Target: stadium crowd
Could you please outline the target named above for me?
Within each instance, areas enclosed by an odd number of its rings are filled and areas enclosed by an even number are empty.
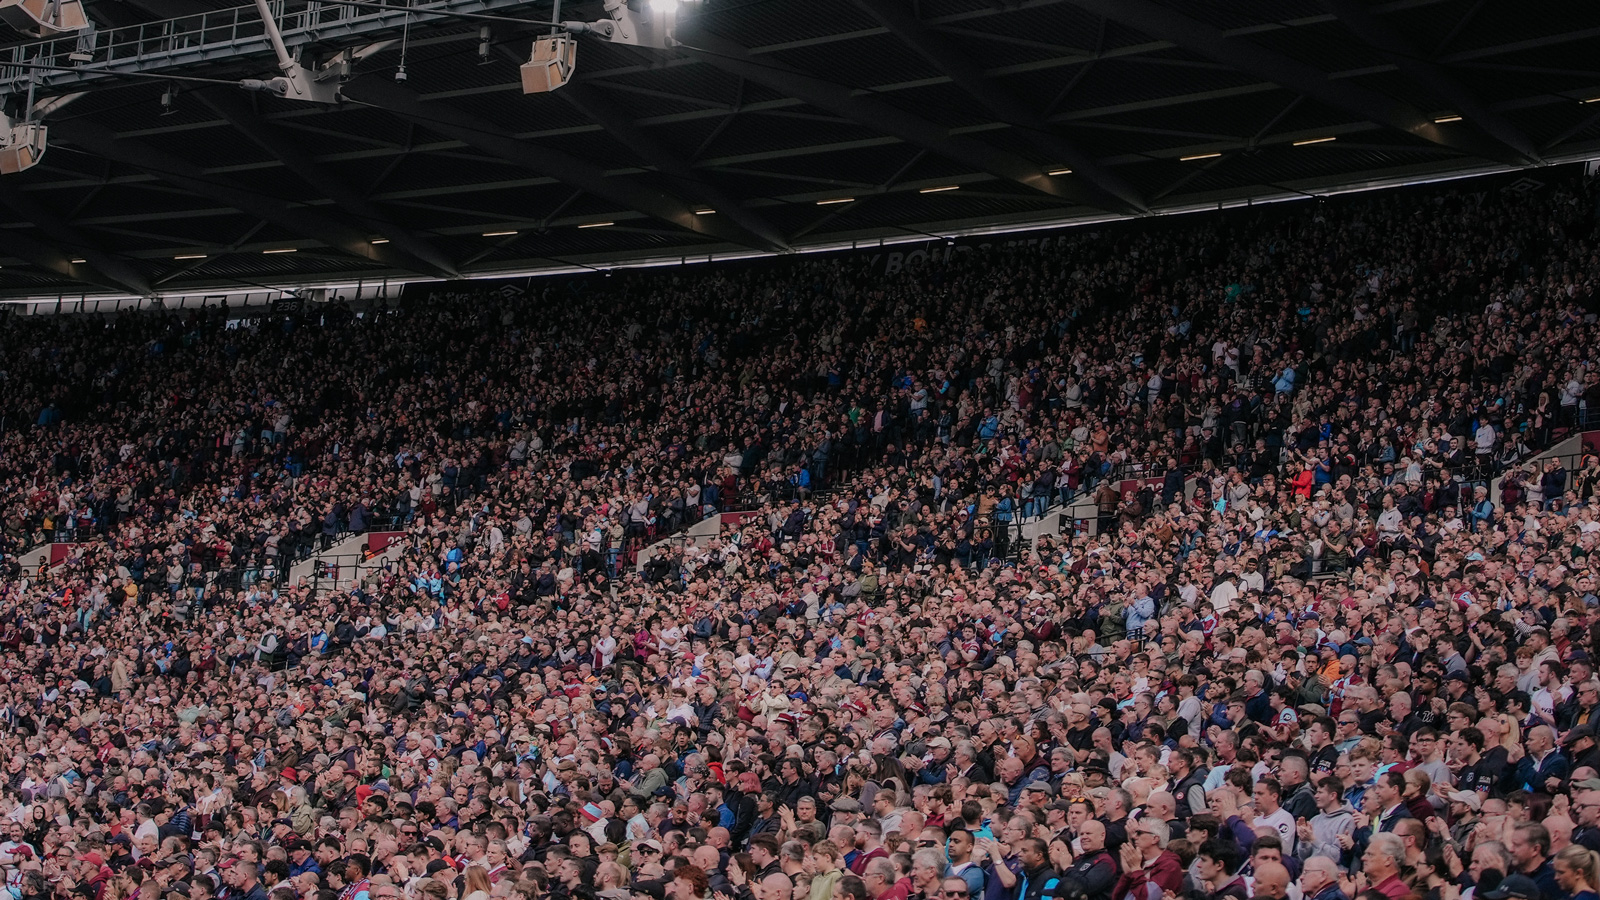
[[[1600,410],[1595,183],[1563,176],[1541,190],[1425,189],[1088,231],[940,255],[891,273],[858,256],[574,281],[526,296],[229,319],[225,312],[13,319],[0,323],[0,510],[8,569],[0,586],[0,868],[17,900],[1154,900],[1213,897],[1277,900],[1600,900],[1600,597],[1590,556],[1600,545],[1597,459],[1528,461]],[[285,577],[288,561],[381,523],[405,532],[395,564],[339,591]],[[713,538],[670,546],[636,572],[628,549],[721,511],[745,512]],[[1093,520],[1022,543],[1013,525],[1088,495]],[[22,571],[20,552],[60,536],[76,544],[62,565]]]

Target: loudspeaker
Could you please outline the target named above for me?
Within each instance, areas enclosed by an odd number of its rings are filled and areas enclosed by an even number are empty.
[[[4,116],[0,116],[0,175],[14,174],[30,168],[39,162],[47,149],[47,127],[39,124],[10,125]]]
[[[531,60],[520,67],[522,86],[525,94],[548,93],[565,85],[570,79],[575,69],[576,39],[567,33],[538,39],[533,43]]]
[[[87,27],[89,23],[80,0],[0,0],[0,20],[19,32],[36,37],[47,38],[78,31]]]

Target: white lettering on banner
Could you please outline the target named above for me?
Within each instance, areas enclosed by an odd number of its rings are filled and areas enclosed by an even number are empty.
[[[904,258],[904,254],[899,252],[892,252],[888,257],[885,264],[884,271],[884,275],[891,275],[896,273],[901,269]]]

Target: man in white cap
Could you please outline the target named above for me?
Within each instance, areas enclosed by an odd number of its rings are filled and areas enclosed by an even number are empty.
[[[926,742],[927,751],[913,781],[913,785],[926,784],[930,785],[944,783],[947,779],[947,764],[951,756],[952,746],[949,740],[942,736],[937,736]]]

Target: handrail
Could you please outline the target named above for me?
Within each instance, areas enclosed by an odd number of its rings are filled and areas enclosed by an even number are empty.
[[[93,59],[84,63],[72,58],[81,52],[79,33],[21,43],[0,50],[0,94],[26,89],[31,81],[44,90],[109,81],[129,73],[161,71],[222,59],[234,61],[244,56],[262,55],[265,67],[275,68],[275,55],[259,12],[253,4],[93,32]],[[381,9],[311,1],[289,10],[286,0],[268,0],[269,9],[278,21],[283,40],[291,50],[318,42],[370,36],[401,29],[409,18],[426,21],[443,18],[439,13],[466,13],[513,10],[538,4],[545,0],[422,0],[407,10]]]

